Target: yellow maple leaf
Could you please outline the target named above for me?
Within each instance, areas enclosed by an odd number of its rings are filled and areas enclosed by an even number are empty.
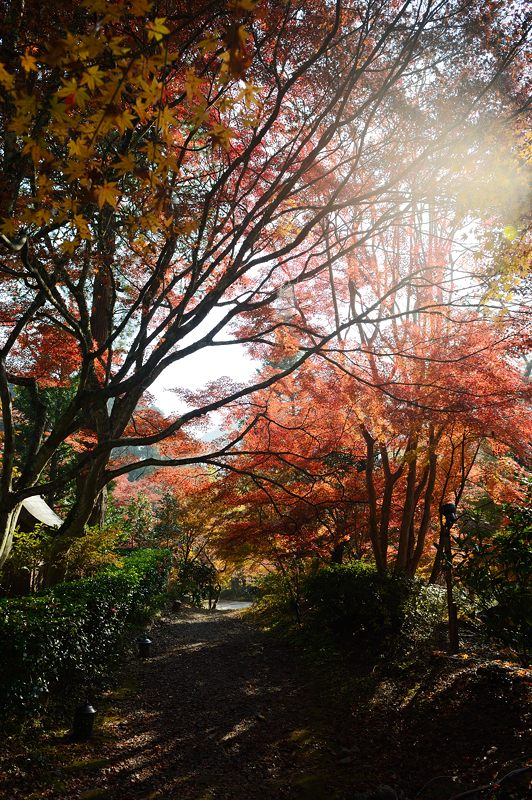
[[[89,98],[89,96],[85,88],[81,87],[78,83],[76,78],[71,78],[73,79],[63,81],[63,85],[57,92],[57,98],[65,98],[67,107],[70,106],[77,105],[82,109],[84,108]]]
[[[80,60],[85,61],[94,59],[105,49],[106,43],[105,37],[94,35],[86,35],[80,37],[80,44],[76,51],[78,53]]]
[[[73,160],[69,160],[64,169],[64,173],[66,178],[71,183],[78,179],[82,177],[85,171],[85,164],[81,161]]]
[[[160,113],[158,119],[159,127],[166,133],[170,127],[177,124],[176,118],[169,107],[165,106]]]
[[[146,26],[148,33],[148,39],[150,40],[161,41],[166,35],[170,34],[170,29],[164,24],[166,21],[166,17],[161,17],[159,18],[155,18],[154,22],[149,22]]]
[[[155,104],[160,100],[163,88],[163,84],[155,78],[154,78],[148,82],[144,80],[139,81],[143,90],[144,96],[144,101],[149,104]]]
[[[31,215],[31,221],[36,224],[42,227],[48,225],[50,221],[51,215],[50,210],[43,208],[41,208],[34,211]]]
[[[133,123],[135,119],[134,115],[128,110],[125,110],[118,116],[114,118],[115,125],[123,135],[126,129],[131,129],[134,127]]]
[[[199,220],[190,220],[190,221],[182,223],[177,227],[183,234],[188,235],[196,231],[199,226]]]
[[[217,51],[221,44],[219,36],[216,32],[210,32],[199,42],[198,47],[204,53]]]
[[[205,103],[200,103],[192,109],[192,114],[191,116],[192,122],[195,128],[198,128],[203,125],[208,116],[208,112]]]
[[[78,202],[74,198],[69,196],[65,196],[62,202],[58,204],[58,208],[62,209],[65,212],[69,212],[73,214],[76,214],[78,210]]]
[[[131,5],[131,13],[135,16],[142,17],[148,14],[151,10],[152,6],[152,2],[149,0],[131,0],[130,7]]]
[[[82,0],[82,4],[92,12],[103,16],[102,23],[117,21],[125,12],[125,4],[119,3],[112,3],[107,0]]]
[[[9,90],[14,87],[14,76],[7,72],[4,64],[0,63],[0,84],[5,88]]]
[[[75,95],[76,91],[78,91],[78,84],[76,78],[72,78],[69,80],[63,80],[63,85],[57,92],[57,97],[66,97],[71,95]]]
[[[260,92],[260,87],[254,84],[246,82],[245,86],[240,95],[244,102],[249,106],[255,103],[257,97]]]
[[[61,250],[67,254],[72,255],[75,251],[80,241],[76,238],[72,240],[65,240],[61,245]]]
[[[50,113],[52,118],[57,125],[57,129],[59,130],[68,125],[69,120],[68,111],[65,103],[60,100],[56,97],[52,97],[50,103]]]
[[[37,102],[35,96],[24,93],[19,93],[19,97],[18,95],[16,103],[17,114],[18,113],[25,115],[33,115],[37,108]]]
[[[0,225],[0,231],[5,235],[11,238],[17,233],[18,227],[14,220],[7,218],[9,219],[4,219]]]
[[[25,72],[28,73],[31,71],[37,71],[37,62],[34,56],[32,56],[26,48],[24,55],[20,57],[21,64]]]
[[[106,9],[107,4],[107,0],[82,0],[82,5],[94,13],[104,13]]]
[[[143,123],[147,121],[148,117],[148,105],[144,98],[139,97],[136,101],[134,107],[137,114],[139,120]]]
[[[86,70],[83,74],[80,81],[80,85],[86,85],[90,91],[94,91],[95,88],[103,84],[106,76],[104,72],[96,65],[93,65]]]
[[[81,214],[76,214],[71,222],[77,229],[81,239],[88,240],[93,239],[91,234],[88,226],[87,221]]]
[[[117,162],[114,163],[113,166],[116,170],[122,174],[130,173],[134,170],[135,166],[135,161],[134,154],[128,154],[120,156]]]
[[[198,76],[193,68],[188,68],[185,74],[185,90],[189,101],[193,100],[196,97],[202,97],[201,87],[202,83],[202,78]]]
[[[227,128],[217,123],[212,125],[210,135],[214,143],[220,145],[226,152],[229,148],[231,140],[234,137],[235,133],[231,128]]]
[[[23,152],[24,154],[30,153],[33,163],[35,164],[39,163],[39,161],[43,159],[45,155],[45,151],[42,150],[38,143],[31,139],[24,145]]]
[[[113,55],[118,56],[123,56],[130,52],[130,48],[124,43],[124,39],[120,36],[115,36],[109,41],[108,45]]]
[[[70,156],[77,156],[81,158],[88,158],[91,153],[91,149],[88,142],[81,136],[76,139],[70,139],[68,142],[68,148]]]
[[[20,115],[13,118],[6,127],[11,132],[22,136],[28,133],[28,118],[24,115]]]
[[[148,231],[153,232],[158,231],[160,226],[160,221],[158,216],[154,213],[149,213],[144,215],[142,220],[144,229]]]
[[[118,191],[116,182],[109,182],[105,181],[101,186],[96,186],[94,190],[97,198],[98,206],[101,208],[107,203],[114,208],[116,208],[118,201]]]

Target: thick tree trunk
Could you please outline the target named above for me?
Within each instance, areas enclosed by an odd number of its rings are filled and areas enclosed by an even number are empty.
[[[95,526],[103,528],[105,524],[105,520],[107,509],[108,494],[107,487],[104,487],[95,501],[92,511],[87,524],[92,527]]]
[[[0,570],[9,556],[12,548],[14,531],[15,531],[22,505],[21,503],[11,510],[6,512],[0,512],[0,529],[1,533],[0,548]]]
[[[78,488],[76,500],[63,525],[58,532],[60,538],[74,538],[83,535],[87,524],[91,524],[91,518],[98,503],[101,494],[104,488],[104,475],[107,459],[103,457],[89,466],[82,474],[78,483]]]

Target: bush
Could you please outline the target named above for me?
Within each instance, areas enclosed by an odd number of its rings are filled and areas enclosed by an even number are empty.
[[[35,710],[46,695],[59,687],[62,694],[81,698],[86,687],[101,685],[120,656],[124,634],[127,628],[150,610],[166,586],[170,557],[166,550],[138,550],[123,559],[123,567],[109,566],[93,577],[60,584],[40,595],[0,601],[0,652],[2,656],[2,669],[0,675],[0,709],[3,713],[20,715]]]
[[[530,507],[523,508],[505,506],[508,519],[508,526],[494,533],[478,531],[470,535],[463,535],[459,542],[461,561],[457,569],[457,577],[473,596],[480,610],[479,618],[483,621],[487,633],[495,639],[520,651],[526,660],[532,650],[532,591],[531,587],[532,569],[532,511]]]
[[[13,539],[13,543],[9,560],[7,564],[12,572],[31,572],[37,569],[44,560],[48,559],[53,538],[49,528],[39,522],[30,532],[24,531],[16,530]]]
[[[259,612],[266,612],[275,617],[289,616],[294,617],[299,621],[299,611],[302,600],[301,589],[301,580],[304,575],[302,569],[300,574],[292,569],[289,573],[272,572],[262,577],[255,591],[257,599],[255,610]]]
[[[108,566],[121,566],[122,562],[117,552],[117,548],[120,542],[121,532],[116,528],[109,526],[103,529],[95,527],[87,527],[83,536],[79,536],[72,539],[68,548],[63,553],[58,565],[64,569],[65,580],[69,581],[91,576]]]
[[[418,579],[413,579],[410,585],[410,592],[403,609],[404,613],[404,621],[402,626],[403,646],[412,647],[417,650],[423,643],[432,645],[435,632],[444,620],[447,612],[446,589],[440,586],[426,583]]]
[[[343,640],[363,640],[367,644],[379,644],[392,635],[399,633],[404,622],[407,603],[411,589],[411,582],[401,577],[379,574],[373,564],[357,561],[342,565],[331,565],[323,567],[305,579],[303,587],[303,594],[308,604],[311,620],[314,625],[324,625]]]
[[[177,564],[177,572],[175,578],[175,582],[172,589],[174,595],[178,598],[189,595],[194,605],[200,606],[202,602],[215,594],[215,588],[217,581],[217,573],[216,569],[212,564],[198,560],[186,562],[180,559]]]

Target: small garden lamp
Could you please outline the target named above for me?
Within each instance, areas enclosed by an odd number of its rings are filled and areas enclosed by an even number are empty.
[[[76,741],[84,741],[89,739],[92,737],[94,722],[96,711],[88,701],[77,707],[74,714],[72,733],[72,738]]]
[[[151,650],[152,640],[148,637],[147,633],[145,633],[137,638],[138,651],[140,658],[149,658],[151,654]]]

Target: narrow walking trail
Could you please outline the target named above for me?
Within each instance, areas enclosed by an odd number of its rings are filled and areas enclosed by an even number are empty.
[[[99,776],[98,783],[107,789],[109,798],[175,798],[181,800],[285,798],[297,796],[297,784],[308,776],[307,739],[313,726],[308,713],[312,705],[300,673],[282,644],[268,640],[235,612],[202,612],[187,610],[169,618],[154,631],[155,655],[148,661],[139,663],[137,669],[142,689],[137,694],[138,708],[128,706],[123,722],[119,723],[121,738],[115,743],[117,763],[108,773]],[[298,759],[301,776],[294,772]],[[308,746],[322,750],[316,741]],[[294,758],[298,751],[302,758]]]

